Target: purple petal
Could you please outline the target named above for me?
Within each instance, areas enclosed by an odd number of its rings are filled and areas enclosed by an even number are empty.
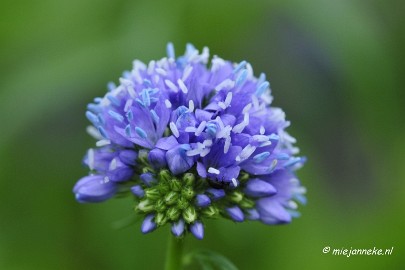
[[[205,178],[207,177],[207,171],[203,164],[199,162],[197,162],[197,171],[200,177]]]
[[[247,182],[246,187],[244,191],[247,195],[254,197],[260,197],[274,195],[277,191],[274,186],[273,186],[269,183],[259,179],[255,178],[256,179],[251,179]]]
[[[275,198],[271,197],[267,197],[265,198],[259,199],[256,204],[257,206],[257,210],[259,211],[262,222],[268,224],[278,224],[287,223],[291,222],[291,216],[286,210]]]
[[[157,144],[156,142],[156,147],[161,149],[164,150],[169,150],[177,146],[179,144],[174,136],[170,136],[168,137],[164,137],[158,140]]]
[[[119,152],[119,157],[122,162],[127,165],[135,165],[138,155],[135,151],[129,150],[123,150]]]
[[[156,148],[152,150],[151,150],[148,155],[148,159],[151,164],[154,168],[159,169],[166,167],[167,164],[165,154],[166,156],[166,152],[160,149]]]
[[[170,171],[175,175],[177,175],[185,172],[191,168],[193,166],[194,162],[193,158],[186,155],[187,148],[186,146],[188,145],[181,145],[179,146],[174,148],[166,152],[166,158]],[[189,149],[189,144],[188,147]]]
[[[115,183],[110,181],[105,181],[104,176],[98,175],[91,175],[82,178],[77,182],[72,191],[76,194],[76,200],[82,203],[93,202],[100,202],[108,199],[114,196],[117,190],[117,187]]]

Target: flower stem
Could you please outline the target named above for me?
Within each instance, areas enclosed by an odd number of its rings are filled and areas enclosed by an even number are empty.
[[[183,239],[179,239],[171,235],[170,234],[167,250],[165,266],[164,270],[179,270],[181,269],[182,257],[183,243]]]

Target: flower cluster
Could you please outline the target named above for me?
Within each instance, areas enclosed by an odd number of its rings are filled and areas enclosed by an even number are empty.
[[[188,44],[184,55],[176,58],[172,44],[168,44],[167,51],[168,57],[148,64],[135,60],[131,71],[125,71],[119,85],[109,84],[107,94],[88,105],[87,117],[93,125],[88,127],[88,132],[97,139],[96,148],[88,150],[83,162],[90,170],[90,175],[79,180],[73,190],[79,202],[100,202],[121,194],[131,194],[135,202],[135,212],[144,217],[141,229],[144,234],[168,223],[174,235],[179,237],[189,232],[201,240],[204,234],[203,219],[222,217],[238,222],[246,220],[258,220],[266,224],[276,224],[289,223],[293,217],[298,216],[297,202],[305,203],[304,189],[293,172],[304,164],[304,158],[295,156],[299,150],[294,146],[295,140],[284,129],[290,125],[281,109],[270,106],[272,99],[269,82],[262,73],[257,79],[250,64],[245,61],[236,64],[214,56],[209,66],[209,48],[204,48],[201,54],[192,45]]]

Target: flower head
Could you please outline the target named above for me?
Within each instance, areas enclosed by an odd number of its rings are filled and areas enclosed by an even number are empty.
[[[294,146],[295,140],[285,130],[289,125],[282,110],[271,106],[272,99],[269,82],[262,73],[257,79],[250,64],[245,61],[236,64],[214,56],[209,64],[209,48],[204,48],[201,54],[189,43],[183,56],[175,58],[173,46],[168,44],[168,57],[152,62],[147,65],[135,59],[132,71],[125,71],[118,86],[110,82],[107,94],[88,105],[87,117],[92,124],[87,131],[98,140],[95,149],[89,149],[83,163],[90,169],[90,175],[79,180],[73,190],[79,202],[99,202],[128,191],[134,197],[136,214],[145,216],[141,229],[144,234],[169,223],[173,234],[179,237],[190,231],[197,239],[202,239],[204,234],[203,221],[208,218],[222,217],[238,222],[249,220],[258,220],[266,224],[289,223],[297,214],[297,202],[305,203],[304,189],[293,172],[304,164],[305,158],[295,156],[299,150]]]

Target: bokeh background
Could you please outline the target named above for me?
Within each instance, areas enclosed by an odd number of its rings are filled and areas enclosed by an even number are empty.
[[[186,249],[209,248],[225,255],[241,269],[399,269],[405,266],[405,235],[404,231],[405,181],[405,64],[404,5],[402,0],[276,1],[170,1],[126,0],[108,1],[2,0],[0,8],[0,269],[162,269],[169,227],[145,236],[140,233],[140,224],[119,230],[114,229],[112,224],[132,213],[130,199],[116,199],[102,204],[82,205],[75,202],[71,189],[77,179],[88,173],[81,163],[82,156],[95,142],[84,132],[88,122],[84,116],[86,104],[95,97],[105,94],[107,81],[117,81],[123,70],[130,69],[134,58],[147,61],[164,57],[166,42],[173,41],[177,52],[183,52],[186,42],[192,42],[198,49],[208,45],[212,53],[237,62],[245,59],[252,63],[256,74],[267,73],[272,85],[275,106],[282,107],[293,124],[288,131],[298,139],[298,146],[310,161],[297,173],[308,190],[308,205],[301,207],[302,217],[287,226],[270,227],[252,222],[237,224],[227,221],[208,222],[204,241],[187,238]],[[321,253],[325,246],[333,248],[394,248],[392,256],[366,256],[344,257]]]

